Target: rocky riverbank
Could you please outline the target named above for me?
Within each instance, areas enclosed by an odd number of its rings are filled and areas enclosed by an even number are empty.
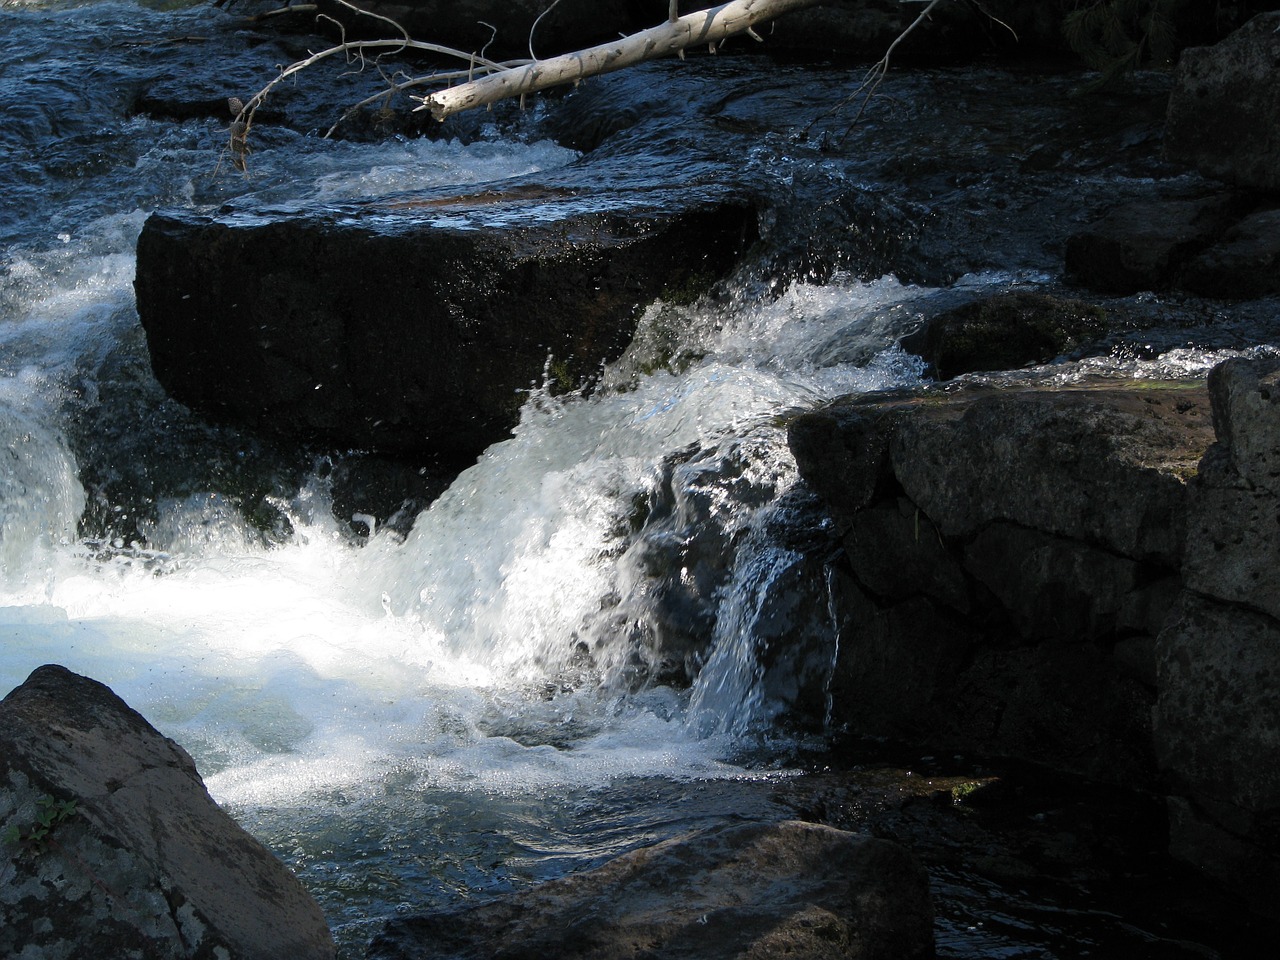
[[[662,301],[627,369],[679,369],[682,297],[731,298],[724,276],[751,293],[846,275],[919,283],[920,297],[870,321],[939,380],[919,390],[852,396],[804,413],[780,409],[808,493],[822,497],[829,523],[803,547],[812,561],[770,595],[762,661],[778,689],[832,728],[905,743],[931,766],[942,753],[1030,763],[1076,779],[1143,800],[1141,832],[1234,896],[1237,926],[1277,913],[1280,793],[1269,758],[1279,744],[1275,586],[1277,325],[1272,186],[1195,152],[1163,154],[1168,84],[1149,75],[1098,101],[1068,98],[1080,78],[1013,71],[930,71],[903,77],[911,105],[872,104],[867,136],[846,143],[842,122],[807,123],[843,97],[847,71],[749,64],[721,57],[694,83],[683,65],[663,64],[586,86],[511,124],[521,137],[553,137],[583,153],[574,163],[467,197],[412,194],[369,200],[356,213],[379,227],[316,241],[316,215],[245,203],[202,219],[156,216],[143,234],[137,290],[159,378],[208,414],[322,443],[366,442],[389,460],[408,451],[465,461],[515,425],[515,395],[544,369],[570,390],[624,348],[644,307]],[[910,817],[953,845],[949,858],[1022,883],[1040,862],[1008,855],[988,834],[956,828],[966,803],[999,802],[1001,777],[986,773],[945,779],[911,794],[906,771],[879,795],[832,773],[799,782],[778,821],[697,833],[496,904],[393,924],[376,955],[419,955],[420,943],[459,923],[487,953],[552,950],[563,917],[590,917],[574,942],[583,957],[657,941],[709,955],[708,932],[729,957],[786,946],[818,955],[862,945],[865,957],[927,955],[928,891],[903,848],[791,822],[794,817],[911,840]],[[109,805],[136,771],[170,770],[200,797],[191,761],[91,682],[45,670],[11,700],[26,747],[8,746],[6,890],[17,890],[21,936],[73,938],[51,921],[83,912],[87,939],[116,900],[65,859],[44,859],[40,817],[105,862],[150,838],[109,832],[138,818]],[[618,232],[539,234],[550,269],[513,270],[500,216],[467,257],[493,266],[486,289],[424,288],[426,266],[457,274],[447,254],[471,240],[454,229],[478,207],[500,214],[563,203],[570,224],[590,223],[602,204],[662,190],[700,197],[670,223],[609,219]],[[729,540],[696,502],[678,538],[654,524],[647,558],[684,647],[640,679],[688,683],[707,655],[706,619]],[[55,678],[65,685],[62,706],[101,705],[111,744],[147,741],[159,755],[87,783],[73,757],[64,783],[22,759],[63,745],[63,721],[19,710]],[[188,917],[222,930],[168,868],[134,856],[118,874],[90,868],[113,891],[150,868],[142,911],[173,923],[130,935],[146,949],[190,941]],[[417,304],[451,320],[480,308],[510,311],[533,295],[509,329],[587,315],[611,332],[541,329],[518,351],[456,327],[409,350]],[[1246,353],[1202,375],[1132,378],[1120,360],[1163,356],[1188,343]],[[866,861],[859,885],[808,888],[776,924],[762,910],[780,903],[773,886],[813,881],[815,861]],[[671,884],[698,888],[690,902],[643,901],[629,914],[599,887]],[[405,409],[411,377],[437,362],[476,376]],[[1035,839],[1089,879],[1106,830],[1089,851],[1037,826]],[[814,363],[870,356],[860,330],[812,346]],[[830,635],[833,614],[839,646],[811,675],[794,672],[803,642]],[[254,920],[289,936],[315,927],[304,897],[299,915]],[[1195,55],[1193,100],[1214,111],[1212,68]],[[1004,295],[975,294],[972,276],[1008,275]],[[673,945],[651,918],[680,915],[688,934]],[[796,868],[762,876],[742,847]],[[420,231],[389,256],[383,240],[409,223]],[[375,310],[398,302],[396,325],[374,332]],[[235,315],[235,335],[189,329]],[[343,403],[308,404],[337,377]],[[444,399],[454,403],[421,437],[412,433]],[[1274,19],[1236,40],[1264,46]],[[272,946],[278,954],[331,949],[322,935],[306,948]],[[369,242],[345,277],[351,238]],[[652,503],[636,505],[637,526],[663,512]],[[219,931],[215,944],[239,956],[239,941]],[[404,250],[434,249],[421,271]],[[271,873],[267,900],[292,883]],[[471,416],[485,390],[495,413]]]
[[[832,685],[835,712],[854,730],[909,740],[932,749],[1020,758],[1168,797],[1173,853],[1229,884],[1255,909],[1272,915],[1280,896],[1276,856],[1264,826],[1280,809],[1268,757],[1280,737],[1280,713],[1268,680],[1277,668],[1276,622],[1269,608],[1274,516],[1265,463],[1275,449],[1276,425],[1270,399],[1280,361],[1230,360],[1212,373],[1208,385],[1147,383],[924,391],[894,397],[862,396],[801,416],[791,426],[791,443],[805,480],[830,504],[844,537],[835,597],[841,642]]]

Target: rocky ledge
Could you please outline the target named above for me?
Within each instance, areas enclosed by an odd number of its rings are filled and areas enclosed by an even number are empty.
[[[453,197],[413,196],[360,204],[344,215],[293,217],[152,215],[139,238],[136,295],[155,374],[173,398],[216,420],[235,422],[265,434],[319,440],[334,446],[436,456],[463,464],[509,433],[530,390],[549,379],[551,388],[577,389],[626,348],[643,308],[656,298],[693,296],[728,270],[755,232],[754,208],[727,199],[678,210],[645,208],[635,197],[620,196],[601,203],[538,190]]]
[[[1280,671],[1280,597],[1271,573],[1279,560],[1280,358],[1225,361],[1204,385],[1137,382],[993,390],[950,387],[846,399],[796,418],[789,438],[803,477],[828,503],[844,537],[834,593],[841,642],[832,682],[835,714],[853,729],[948,749],[1019,758],[1168,796],[1172,852],[1237,890],[1252,909],[1275,917],[1280,899],[1280,850],[1269,827],[1280,814],[1280,779],[1267,759],[1280,751],[1280,700],[1270,680]]]

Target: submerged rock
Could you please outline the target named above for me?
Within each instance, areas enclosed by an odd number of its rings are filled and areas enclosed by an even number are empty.
[[[173,742],[161,736],[105,686],[57,666],[43,666],[0,702],[0,826],[4,829],[0,873],[0,956],[76,960],[86,957],[121,958],[221,957],[227,960],[322,960],[336,955],[321,909],[284,865],[246,833],[209,797],[189,756]]]
[[[463,463],[509,433],[530,390],[550,378],[552,389],[577,389],[626,348],[643,308],[662,294],[687,296],[725,273],[754,233],[754,212],[747,204],[726,201],[670,212],[645,208],[633,197],[574,205],[570,197],[511,195],[402,199],[363,204],[347,216],[265,217],[152,215],[138,240],[137,301],[156,376],[175,399],[215,419],[235,422],[259,431],[361,449],[437,455]]]
[[[368,956],[377,960],[425,960],[429,958],[516,960],[553,957],[571,960],[650,956],[712,960],[783,957],[818,960],[839,956],[861,960],[908,960],[933,956],[932,909],[926,873],[905,849],[892,843],[819,825],[792,821],[780,823],[746,823],[716,827],[631,852],[597,867],[473,909],[392,921],[371,945]]]

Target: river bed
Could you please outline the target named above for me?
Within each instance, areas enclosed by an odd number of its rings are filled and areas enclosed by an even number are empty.
[[[637,123],[604,136],[587,169],[595,188],[695,186],[742,170],[779,195],[797,189],[813,221],[798,231],[779,207],[772,251],[709,301],[649,311],[638,348],[613,367],[592,397],[553,397],[533,383],[521,425],[413,517],[353,517],[335,510],[335,478],[359,453],[272,444],[201,419],[168,399],[152,377],[133,299],[134,241],[151,210],[317,209],[374,196],[502,183],[581,184],[583,152],[551,139],[565,124],[547,111],[468,122],[455,139],[402,135],[372,141],[319,138],[339,91],[291,102],[288,125],[264,122],[243,176],[226,163],[226,118],[205,107],[189,117],[159,116],[157,90],[194,102],[252,91],[299,42],[237,31],[232,18],[206,5],[100,2],[0,2],[0,96],[9,107],[0,135],[0,435],[9,459],[0,483],[0,691],[15,687],[38,664],[54,661],[104,682],[192,754],[214,797],[295,869],[323,905],[345,957],[359,957],[381,918],[497,896],[727,817],[771,819],[800,814],[917,843],[933,867],[941,957],[1205,956],[1173,942],[1212,929],[1212,917],[1184,917],[1191,932],[1157,928],[1178,921],[1151,896],[1129,917],[1109,866],[1055,878],[1020,876],[1054,861],[1022,851],[986,873],[940,852],[965,842],[994,844],[1000,817],[964,818],[945,803],[953,782],[1039,782],[1023,773],[934,758],[851,759],[820,723],[788,723],[788,705],[757,664],[752,598],[827,536],[821,512],[799,491],[779,414],[836,396],[921,382],[924,367],[895,341],[929,298],[1052,282],[1057,256],[1042,234],[1046,217],[1083,217],[1082,202],[1139,191],[1160,171],[1143,165],[1160,78],[1137,85],[1138,122],[1117,130],[1106,111],[1060,100],[1078,79],[949,70],[909,74],[865,130],[867,150],[824,147],[836,128],[796,141],[772,130],[778,111],[821,112],[831,74],[783,67],[762,91],[755,64],[703,61],[678,118]],[[610,609],[640,623],[651,600],[627,558],[636,501],[661,495],[704,506],[727,550],[714,586],[708,654],[690,687],[666,684]],[[1136,357],[1121,351],[1091,359],[1095,371],[1195,377],[1234,346],[1206,341]],[[833,185],[863,184],[878,232],[832,238],[829,225],[850,212],[822,206]],[[1038,815],[1069,819],[1054,835],[1073,832],[1090,803],[1059,783],[1018,809],[1014,836]],[[1131,866],[1135,880],[1163,893],[1191,882],[1165,863]],[[671,144],[717,96],[725,104],[697,150]],[[1058,103],[1029,127],[1015,128],[1009,97]],[[654,370],[645,343],[683,361]],[[890,171],[903,186],[889,198],[876,191]],[[876,798],[876,803],[849,803],[848,783]],[[1152,304],[1177,319],[1202,308]],[[627,89],[603,86],[589,96],[627,98]],[[1063,160],[1067,135],[1088,157]]]

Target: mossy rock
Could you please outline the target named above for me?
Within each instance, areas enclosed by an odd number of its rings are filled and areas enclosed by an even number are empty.
[[[972,302],[935,316],[920,330],[903,339],[902,348],[925,359],[937,379],[946,380],[968,372],[1014,369],[1051,360],[1081,345],[1104,335],[1107,331],[1107,313],[1101,307],[1081,301],[1027,291],[1015,291]]]

